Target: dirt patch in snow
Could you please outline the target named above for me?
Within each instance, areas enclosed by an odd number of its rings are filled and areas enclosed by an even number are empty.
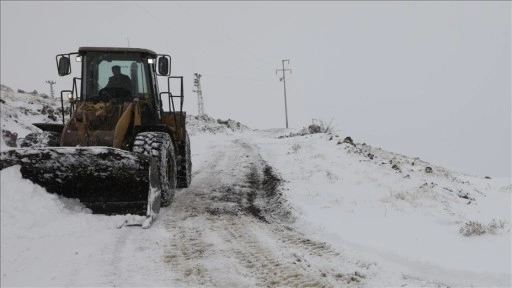
[[[264,223],[283,222],[291,223],[295,219],[290,206],[284,197],[280,187],[283,181],[279,175],[266,163],[262,161],[263,165],[252,165],[242,182],[232,186],[223,186],[219,189],[214,189],[212,197],[216,204],[214,207],[208,207],[207,212],[212,215],[248,215]]]

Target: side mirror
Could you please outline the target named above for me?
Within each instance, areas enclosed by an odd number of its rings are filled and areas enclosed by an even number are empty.
[[[166,55],[162,55],[164,56],[159,56],[157,60],[158,73],[157,74],[161,76],[169,76],[170,74],[170,68],[171,60],[170,56]]]
[[[71,73],[70,58],[66,56],[61,56],[59,60],[58,61],[58,72],[59,76],[63,76],[68,75]]]

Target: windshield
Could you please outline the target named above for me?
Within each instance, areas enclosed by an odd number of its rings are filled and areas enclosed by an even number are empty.
[[[89,52],[83,59],[83,76],[82,83],[84,84],[82,94],[86,100],[95,98],[102,94],[107,94],[112,97],[121,97],[127,100],[134,97],[142,97],[148,94],[148,79],[147,66],[146,62],[139,53],[117,53]]]

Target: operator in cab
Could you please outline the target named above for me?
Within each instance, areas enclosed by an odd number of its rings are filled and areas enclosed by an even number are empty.
[[[112,69],[113,77],[112,75],[109,79],[108,85],[107,83],[106,88],[122,88],[131,91],[131,79],[126,75],[121,73],[121,67],[117,65],[113,66]]]

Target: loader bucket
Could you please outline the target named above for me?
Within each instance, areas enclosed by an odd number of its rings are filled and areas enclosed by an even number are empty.
[[[15,165],[19,165],[22,176],[43,187],[50,193],[54,193],[69,198],[76,198],[94,213],[107,215],[126,214],[142,215],[150,218],[150,223],[158,213],[160,208],[160,184],[157,175],[159,170],[152,157],[109,147],[49,147],[36,149],[32,148],[22,149],[16,149],[0,152],[0,170]]]

